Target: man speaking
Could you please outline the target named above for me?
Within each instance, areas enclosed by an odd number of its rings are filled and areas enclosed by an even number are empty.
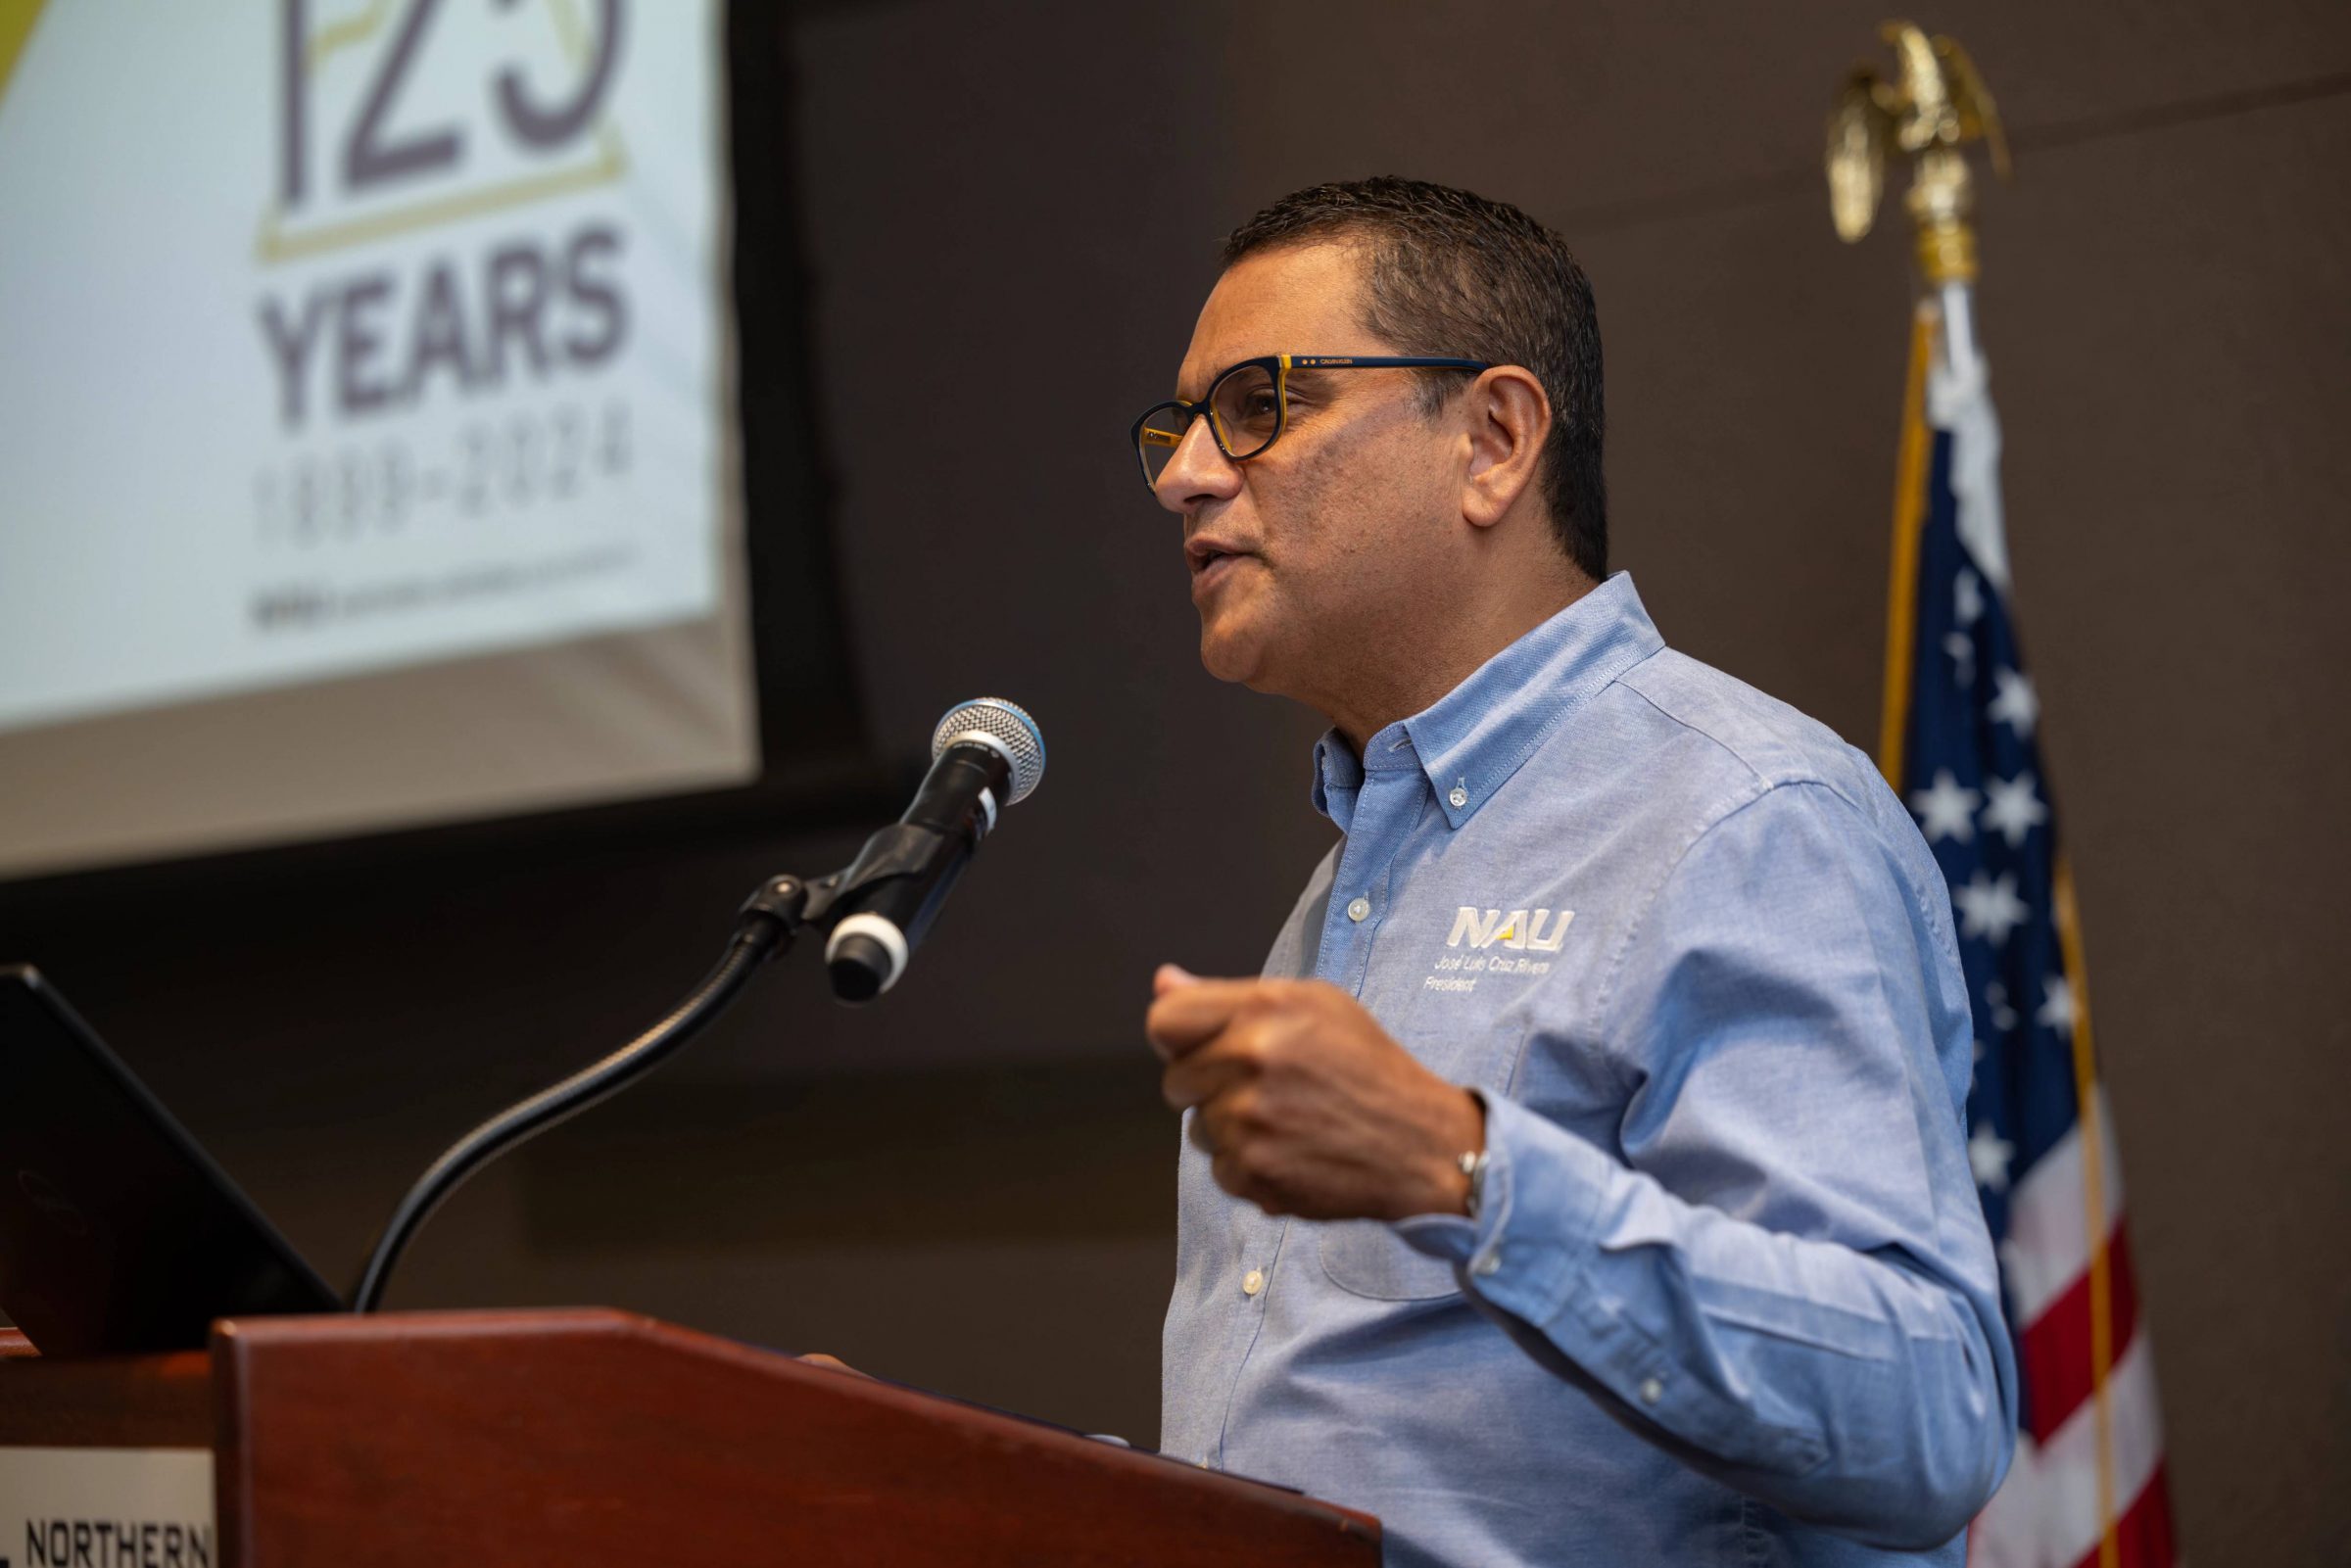
[[[1791,708],[1665,647],[1626,574],[1607,575],[1600,340],[1588,281],[1560,239],[1515,209],[1429,183],[1378,178],[1287,196],[1232,235],[1169,401],[1134,426],[1145,480],[1181,526],[1208,670],[1323,711],[1312,801],[1341,832],[1275,940],[1262,979],[1202,979],[1163,967],[1146,1021],[1183,1124],[1177,1278],[1164,1338],[1164,1449],[1378,1512],[1397,1564],[1958,1564],[1964,1527],[2005,1471],[2016,1422],[2016,1376],[1961,1125],[1973,1035],[1943,883],[1909,816],[1864,756]]]

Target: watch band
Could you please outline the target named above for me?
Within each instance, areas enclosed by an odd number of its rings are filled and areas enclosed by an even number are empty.
[[[1462,1153],[1457,1160],[1458,1167],[1468,1180],[1465,1206],[1467,1216],[1473,1220],[1477,1219],[1482,1209],[1484,1183],[1490,1155],[1484,1150]]]

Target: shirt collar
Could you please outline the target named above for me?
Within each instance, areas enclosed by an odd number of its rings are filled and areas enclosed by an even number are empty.
[[[1445,696],[1417,714],[1389,725],[1372,736],[1361,761],[1335,728],[1317,741],[1313,805],[1346,832],[1365,775],[1415,767],[1425,775],[1451,827],[1458,829],[1509,781],[1541,744],[1591,698],[1634,665],[1664,647],[1628,572],[1618,572],[1490,658]]]
[[[1311,794],[1314,808],[1333,822],[1343,833],[1349,832],[1365,770],[1342,736],[1333,727],[1317,741],[1314,750],[1315,772]]]

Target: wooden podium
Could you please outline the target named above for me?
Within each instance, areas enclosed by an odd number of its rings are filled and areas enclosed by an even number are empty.
[[[53,1363],[0,1329],[0,1477],[15,1450],[210,1450],[221,1568],[441,1564],[762,1564],[957,1565],[1128,1564],[1374,1565],[1380,1557],[1377,1520],[1301,1496],[609,1309],[569,1309],[234,1319],[216,1323],[209,1352]],[[41,1563],[31,1542],[0,1541],[0,1561]]]

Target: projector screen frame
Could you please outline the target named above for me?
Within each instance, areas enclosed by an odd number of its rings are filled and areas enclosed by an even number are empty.
[[[374,855],[476,854],[489,842],[552,842],[768,831],[789,817],[818,823],[857,814],[885,799],[901,768],[885,763],[869,742],[840,596],[831,535],[831,486],[818,414],[805,266],[799,246],[788,18],[746,0],[726,0],[715,19],[723,79],[722,215],[725,403],[720,414],[724,504],[734,510],[740,562],[727,573],[742,598],[735,635],[744,639],[757,734],[756,777],[740,784],[650,785],[631,792],[384,819],[368,826],[231,832],[188,845],[36,862],[0,875],[11,888],[175,865],[232,864],[250,871],[320,860],[362,862]],[[184,704],[191,727],[279,701],[317,701],[360,684],[416,677],[405,672],[318,682],[282,692],[246,693]],[[443,688],[463,683],[469,659],[448,661]],[[39,727],[8,738],[39,744]]]

